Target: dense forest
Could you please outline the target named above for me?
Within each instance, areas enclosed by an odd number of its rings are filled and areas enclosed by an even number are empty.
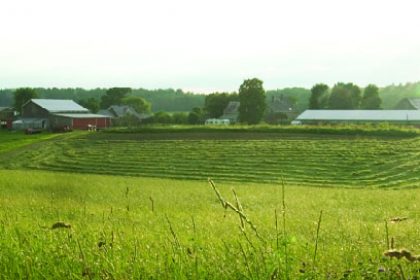
[[[187,92],[177,89],[163,89],[149,90],[140,88],[131,90],[130,96],[135,96],[142,97],[152,104],[152,112],[164,111],[169,112],[188,112],[197,107],[203,107],[206,95]],[[88,100],[90,98],[94,98],[98,100],[105,94],[107,89],[101,88],[87,90],[82,88],[35,88],[39,98],[56,99],[72,99],[76,101]],[[415,97],[420,98],[420,82],[392,85],[380,88],[379,94],[382,100],[382,109],[392,109],[402,98],[409,97]],[[295,87],[297,88],[288,88],[272,90],[267,90],[266,95],[267,101],[272,99],[273,96],[285,96],[296,102],[296,107],[298,111],[302,111],[308,108],[311,93],[310,89]],[[14,89],[4,89],[0,91],[0,106],[12,106],[14,101],[13,96]]]

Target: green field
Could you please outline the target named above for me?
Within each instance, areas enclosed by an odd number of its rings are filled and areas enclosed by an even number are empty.
[[[1,166],[11,169],[38,169],[55,171],[166,178],[206,180],[209,176],[219,181],[229,181],[279,183],[282,174],[290,184],[310,186],[347,187],[420,187],[419,175],[420,171],[420,137],[397,138],[383,137],[332,136],[312,135],[293,135],[268,133],[202,134],[198,133],[146,134],[116,134],[98,133],[67,136],[44,142],[40,145],[13,151],[13,159],[7,154],[2,155],[5,159]]]
[[[420,191],[414,190],[347,189],[285,186],[286,232],[283,232],[282,193],[280,185],[241,183],[218,184],[221,193],[229,201],[235,201],[230,188],[235,189],[246,213],[257,229],[261,241],[249,226],[245,226],[245,234],[241,233],[239,216],[232,211],[223,209],[211,187],[205,182],[56,173],[46,172],[0,171],[0,216],[0,279],[42,278],[59,279],[103,278],[107,279],[148,278],[160,279],[171,278],[187,279],[200,278],[225,279],[244,279],[297,278],[339,279],[348,275],[348,279],[396,279],[400,272],[399,264],[406,277],[413,277],[420,268],[418,264],[402,260],[389,260],[381,255],[387,248],[384,221],[394,217],[408,217],[404,222],[388,224],[389,236],[393,238],[397,249],[403,247],[415,252],[420,246]],[[317,256],[313,263],[317,225],[320,209],[324,212],[320,226]],[[69,223],[72,227],[52,230],[51,226],[58,221]],[[276,231],[275,208],[279,212]]]
[[[49,134],[38,134],[25,136],[22,132],[1,132],[0,130],[0,155],[8,151],[12,151],[18,148],[19,148],[32,144],[37,143],[43,140],[51,139],[58,136],[59,135]]]
[[[406,249],[414,254],[420,254],[420,137],[404,137],[355,136],[264,133],[158,133],[114,134],[77,132],[63,135],[26,135],[0,133],[0,221],[0,279],[300,279],[419,279],[420,262],[386,257],[382,254],[389,248]],[[207,180],[207,176],[213,178],[224,199],[241,211],[242,219],[229,206],[225,209]],[[279,178],[285,177],[284,190]],[[58,221],[60,228],[51,229]],[[238,203],[231,189],[237,193]]]

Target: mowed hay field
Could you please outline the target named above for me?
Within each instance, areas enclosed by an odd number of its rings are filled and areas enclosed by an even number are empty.
[[[420,252],[420,138],[410,137],[405,138],[307,135],[257,134],[113,134],[76,132],[62,135],[0,136],[0,236],[0,279],[290,279],[419,279],[420,263],[417,258]],[[406,249],[410,257],[392,258],[383,255],[388,248]],[[208,176],[214,180],[222,201],[207,181]]]
[[[210,185],[204,181],[196,181],[62,173],[58,172],[0,170],[0,278],[5,279],[418,279],[420,264],[416,262],[387,258],[382,254],[390,246],[400,249],[405,248],[413,254],[420,251],[420,191],[416,189],[363,189],[306,187],[287,184],[284,189],[284,209],[282,187],[277,184],[235,183],[215,183],[224,199],[236,205],[232,189],[236,192],[243,210],[251,225],[245,223],[242,231],[240,216],[229,208],[224,209]]]
[[[308,186],[350,187],[420,187],[420,137],[403,138],[375,137],[295,135],[291,136],[256,134],[222,134],[215,138],[207,135],[204,139],[179,133],[180,137],[169,135],[152,135],[132,134],[126,135],[99,133],[57,137],[52,141],[48,141],[36,146],[13,151],[12,156],[5,154],[0,159],[5,158],[0,166],[11,169],[36,169],[56,171],[149,177],[205,180],[210,177],[220,181],[227,181],[279,183],[281,175],[290,183]]]

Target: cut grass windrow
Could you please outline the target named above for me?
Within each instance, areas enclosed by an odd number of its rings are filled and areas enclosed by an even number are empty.
[[[4,168],[15,169],[34,169],[116,175],[156,177],[201,180],[211,177],[221,181],[239,181],[279,183],[282,171],[290,183],[318,186],[384,187],[420,187],[420,138],[399,139],[381,138],[358,138],[350,137],[313,139],[300,137],[296,138],[248,140],[148,140],[141,141],[131,140],[99,140],[100,135],[104,137],[110,134],[95,134],[68,138],[58,141],[48,141],[33,149],[16,150],[14,157],[0,163]]]

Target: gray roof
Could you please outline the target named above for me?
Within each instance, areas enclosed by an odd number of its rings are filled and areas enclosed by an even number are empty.
[[[122,117],[128,114],[137,114],[137,113],[131,106],[125,105],[113,105],[109,107],[108,110],[113,112],[116,116],[117,117]]]
[[[224,110],[224,112],[222,112],[226,115],[227,114],[234,114],[238,113],[239,108],[240,106],[240,102],[238,101],[230,101]]]
[[[109,116],[117,118],[128,116],[133,116],[140,120],[146,119],[151,117],[151,115],[150,114],[142,113],[138,113],[135,109],[130,106],[126,105],[112,105],[106,110],[100,110],[99,113]]]
[[[101,115],[104,115],[109,117],[114,118],[115,116],[113,113],[106,109],[102,109],[97,112],[97,113]]]
[[[406,120],[415,121],[420,121],[420,110],[307,110],[298,116],[296,120],[303,120],[332,121],[408,121]]]
[[[109,118],[109,116],[97,114],[86,113],[88,114],[83,113],[79,113],[73,114],[69,113],[67,114],[53,114],[56,116],[71,118],[79,119],[88,118]]]
[[[290,98],[286,97],[283,95],[279,96],[281,97],[274,97],[273,95],[271,102],[268,103],[268,107],[269,111],[274,112],[289,112],[295,110],[294,105]]]
[[[89,110],[81,106],[72,100],[67,100],[47,99],[32,99],[31,101],[41,107],[52,113],[57,112],[89,112]]]
[[[408,98],[408,100],[413,107],[419,110],[420,110],[420,98],[417,99],[413,98]]]

